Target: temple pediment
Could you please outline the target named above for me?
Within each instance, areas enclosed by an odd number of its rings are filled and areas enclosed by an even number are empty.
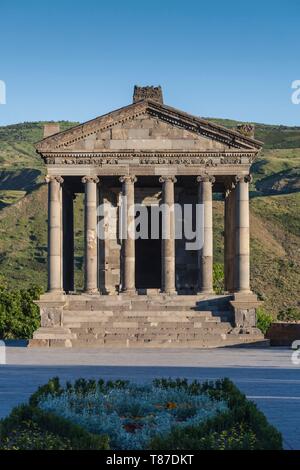
[[[44,139],[35,146],[40,154],[52,152],[67,153],[91,153],[132,151],[137,152],[166,151],[197,152],[258,151],[261,147],[261,143],[240,133],[183,112],[153,100],[145,99],[82,124]]]

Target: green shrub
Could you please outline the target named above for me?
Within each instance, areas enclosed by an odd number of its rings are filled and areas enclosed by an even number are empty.
[[[73,448],[70,440],[66,438],[63,438],[47,431],[42,430],[37,424],[31,421],[25,421],[13,430],[6,436],[2,438],[0,445],[0,450],[69,450]]]
[[[0,275],[0,291],[7,288],[8,286],[8,282],[6,278],[1,274]]]
[[[32,302],[38,299],[43,290],[39,286],[34,286],[28,289],[10,290],[1,278],[0,287],[0,338],[7,339],[24,339],[31,338],[33,333],[38,327],[40,323],[39,307]]]
[[[76,392],[76,394],[83,395],[96,391],[96,389],[101,392],[106,392],[112,389],[122,389],[126,387],[130,382],[123,380],[110,381],[105,382],[102,378],[97,382],[94,380],[88,380],[80,378],[78,379],[72,384],[69,382],[66,383],[66,389],[69,393]],[[48,381],[48,383],[38,388],[37,391],[32,394],[29,400],[29,404],[33,406],[38,406],[39,400],[43,397],[50,395],[54,396],[58,396],[64,392],[64,390],[61,386],[58,377],[54,377]]]
[[[243,424],[237,424],[227,429],[216,431],[211,430],[205,433],[201,432],[200,426],[190,428],[183,430],[179,428],[174,429],[172,433],[165,437],[157,437],[152,440],[151,445],[151,450],[164,450],[166,449],[177,450],[181,449],[190,450],[253,450],[260,449],[257,436],[255,434],[251,429]]]
[[[46,384],[39,387],[36,392],[35,392],[30,396],[29,403],[32,406],[37,406],[40,398],[43,396],[51,395],[55,396],[60,394],[63,390],[61,386],[60,385],[59,378],[57,377],[53,377],[55,378],[50,379]]]
[[[267,331],[270,326],[274,321],[274,319],[271,315],[266,312],[264,308],[260,307],[259,307],[256,312],[257,318],[257,328],[259,328],[263,334],[266,334]]]
[[[248,429],[243,425],[238,424],[227,430],[224,430],[220,432],[212,432],[206,436],[201,438],[199,444],[199,450],[255,450],[258,444],[256,435],[252,430]]]
[[[291,322],[300,321],[300,309],[296,307],[290,307],[288,308],[280,311],[277,318],[279,319],[277,320]]]
[[[220,263],[214,263],[213,268],[213,284],[214,292],[217,294],[222,294],[224,291],[224,265]]]
[[[26,439],[26,431],[30,436],[30,429],[35,430],[36,445],[43,445],[40,438],[44,435],[51,444],[52,449],[68,448],[82,450],[82,449],[91,450],[109,450],[109,438],[105,435],[95,435],[90,433],[84,429],[68,420],[49,412],[45,412],[37,407],[30,405],[22,405],[13,409],[10,415],[1,422],[0,429],[0,440],[5,445],[9,445],[17,441],[19,445],[26,445],[30,446]],[[33,447],[22,447],[28,449]],[[34,447],[39,449],[44,447]]]

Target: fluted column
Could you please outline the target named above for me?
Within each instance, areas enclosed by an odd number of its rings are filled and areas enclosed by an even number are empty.
[[[62,286],[62,237],[61,239],[62,231],[62,202],[61,185],[64,181],[61,176],[55,176],[51,175],[46,177],[46,182],[49,184],[48,189],[48,291],[52,293],[58,293],[63,291]]]
[[[238,292],[250,293],[250,245],[249,222],[249,183],[252,178],[248,175],[246,176],[237,176],[236,179],[237,184],[236,189],[236,235],[235,239],[236,245],[236,290]]]
[[[213,293],[213,226],[212,203],[212,186],[215,181],[214,176],[204,175],[197,177],[198,187],[198,204],[200,204],[202,208],[202,213],[203,225],[202,229],[203,239],[203,245],[199,252],[199,291],[202,293]]]
[[[85,184],[85,204],[84,208],[85,214],[85,288],[85,293],[94,294],[99,293],[97,284],[98,274],[97,227],[97,185],[99,181],[98,177],[92,176],[84,176],[81,181]]]
[[[235,292],[235,196],[235,187],[232,182],[226,189],[225,194],[225,199],[224,203],[225,207],[224,212],[224,272],[225,290],[229,292]]]
[[[174,202],[174,184],[178,180],[173,176],[162,176],[159,180],[162,185],[162,197],[163,209],[162,216],[163,214],[162,229],[162,292],[170,294],[176,293],[175,280],[175,225]]]
[[[123,263],[122,290],[127,293],[135,293],[135,231],[134,216],[135,218],[134,207],[135,202],[134,193],[134,184],[137,180],[136,176],[127,175],[120,177],[120,181],[122,184],[122,208],[123,214],[122,221],[124,225],[123,228]]]

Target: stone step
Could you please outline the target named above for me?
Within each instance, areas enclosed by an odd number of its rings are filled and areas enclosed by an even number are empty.
[[[87,348],[93,347],[94,348],[110,347],[115,348],[117,347],[149,348],[214,348],[232,346],[241,346],[245,345],[255,347],[269,346],[268,340],[265,340],[256,336],[244,335],[240,335],[236,338],[233,338],[228,335],[225,340],[219,337],[207,337],[201,340],[197,339],[185,340],[180,340],[158,339],[147,341],[143,340],[119,339],[118,338],[112,339],[99,339],[92,341],[88,341],[77,339],[72,339],[72,347]]]
[[[66,327],[39,327],[34,333],[33,337],[36,339],[68,339],[74,338],[76,335],[70,328]]]
[[[151,312],[147,314],[139,315],[129,314],[127,312],[121,315],[117,314],[107,320],[122,321],[154,322],[169,321],[187,322],[196,321],[204,321],[216,323],[221,322],[227,322],[232,319],[229,316],[221,314],[222,315],[214,315],[210,312],[203,312],[188,314],[190,313],[184,312],[178,315],[178,312],[171,312],[168,314],[162,313],[158,315]],[[74,317],[71,318],[75,319]]]
[[[221,323],[216,326],[211,326],[204,324],[200,327],[196,327],[192,324],[187,327],[178,326],[177,324],[158,326],[158,327],[146,325],[140,325],[136,328],[131,328],[117,327],[114,325],[102,327],[100,326],[93,328],[77,327],[79,328],[70,328],[71,332],[77,335],[84,334],[93,336],[107,333],[128,335],[129,334],[150,334],[171,333],[182,334],[180,333],[189,334],[200,334],[214,332],[229,332],[232,328],[230,324]]]
[[[108,295],[103,294],[95,295],[91,295],[78,292],[78,293],[70,295],[66,295],[68,302],[102,302],[107,300],[112,301],[133,301],[140,300],[144,301],[147,300],[176,301],[184,301],[188,300],[199,301],[206,301],[227,300],[232,298],[232,295],[228,294],[183,294],[185,295],[178,294],[172,295],[161,293],[157,291],[156,295],[151,292],[151,295],[139,294],[129,294],[123,293]]]
[[[87,296],[88,297],[75,298],[78,296],[68,296],[68,301],[67,310],[88,310],[125,309],[136,310],[155,309],[161,310],[170,308],[179,309],[184,308],[199,309],[222,308],[227,305],[230,299],[230,296],[213,296],[208,298],[196,296],[171,296],[173,297],[158,295],[160,296],[143,296],[127,297],[122,295],[114,296],[107,296],[103,295],[94,300]]]
[[[114,310],[92,310],[94,311],[86,310],[63,310],[64,317],[73,316],[109,316],[117,315],[124,316],[136,317],[143,316],[152,316],[159,315],[157,316],[168,315],[174,315],[181,316],[186,315],[191,316],[212,315],[212,312],[208,310],[200,310],[196,311],[190,310],[185,309],[180,311],[176,310],[147,310],[139,311],[125,310],[122,311]]]
[[[96,328],[104,330],[110,328],[126,329],[130,330],[135,329],[143,329],[147,328],[160,329],[166,329],[170,328],[181,329],[216,328],[222,328],[224,329],[232,327],[230,322],[210,321],[188,321],[184,322],[178,321],[173,319],[173,321],[164,320],[152,322],[148,321],[141,321],[137,322],[131,321],[125,321],[81,322],[66,322],[65,327],[72,329],[89,329],[91,330]]]
[[[117,320],[125,320],[127,321],[134,320],[138,321],[146,318],[150,321],[155,321],[162,318],[165,319],[178,319],[181,321],[196,319],[205,319],[215,321],[223,320],[226,321],[231,317],[226,312],[224,313],[217,314],[210,311],[184,311],[180,312],[176,311],[161,311],[157,312],[153,311],[145,311],[141,312],[125,311],[121,312],[103,311],[63,311],[63,321],[94,321],[98,320],[100,321],[104,320],[104,321],[112,319]]]
[[[163,318],[153,317],[125,318],[120,317],[102,318],[86,318],[80,317],[78,318],[72,317],[68,318],[65,318],[63,324],[67,327],[71,327],[76,328],[78,324],[85,326],[106,325],[113,325],[119,323],[123,323],[124,328],[126,328],[128,323],[128,328],[135,328],[137,324],[140,325],[149,325],[151,324],[159,326],[163,323],[177,323],[183,325],[194,323],[212,323],[210,324],[225,323],[220,321],[220,318],[215,318],[215,319],[203,317],[201,318],[189,318],[167,317]]]
[[[77,318],[64,319],[64,326],[67,327],[78,328],[78,324],[87,327],[91,327],[99,325],[105,327],[111,326],[118,327],[120,326],[126,328],[135,328],[138,326],[163,326],[163,324],[169,325],[176,324],[178,327],[196,323],[199,323],[215,325],[221,323],[225,323],[227,322],[222,322],[218,319],[203,318],[193,319],[168,317],[164,318],[153,318],[149,317],[141,318],[116,318],[112,317],[111,319],[103,319],[81,318],[75,319]]]
[[[218,317],[195,317],[191,318],[171,316],[165,317],[112,317],[109,318],[101,317],[92,318],[94,317],[82,317],[84,316],[77,317],[73,316],[68,318],[64,318],[63,322],[64,326],[83,324],[87,323],[92,324],[98,323],[101,324],[110,324],[118,322],[123,323],[133,324],[137,323],[141,324],[143,323],[148,324],[152,323],[156,324],[167,323],[185,323],[202,322],[215,324],[217,323],[221,323],[221,319]]]

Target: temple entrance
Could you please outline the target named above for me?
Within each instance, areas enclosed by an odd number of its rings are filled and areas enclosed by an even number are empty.
[[[161,252],[162,248],[161,239],[161,217],[159,224],[159,239],[151,239],[151,207],[147,205],[148,217],[148,231],[149,237],[146,239],[138,238],[135,242],[135,284],[137,289],[161,289]]]

